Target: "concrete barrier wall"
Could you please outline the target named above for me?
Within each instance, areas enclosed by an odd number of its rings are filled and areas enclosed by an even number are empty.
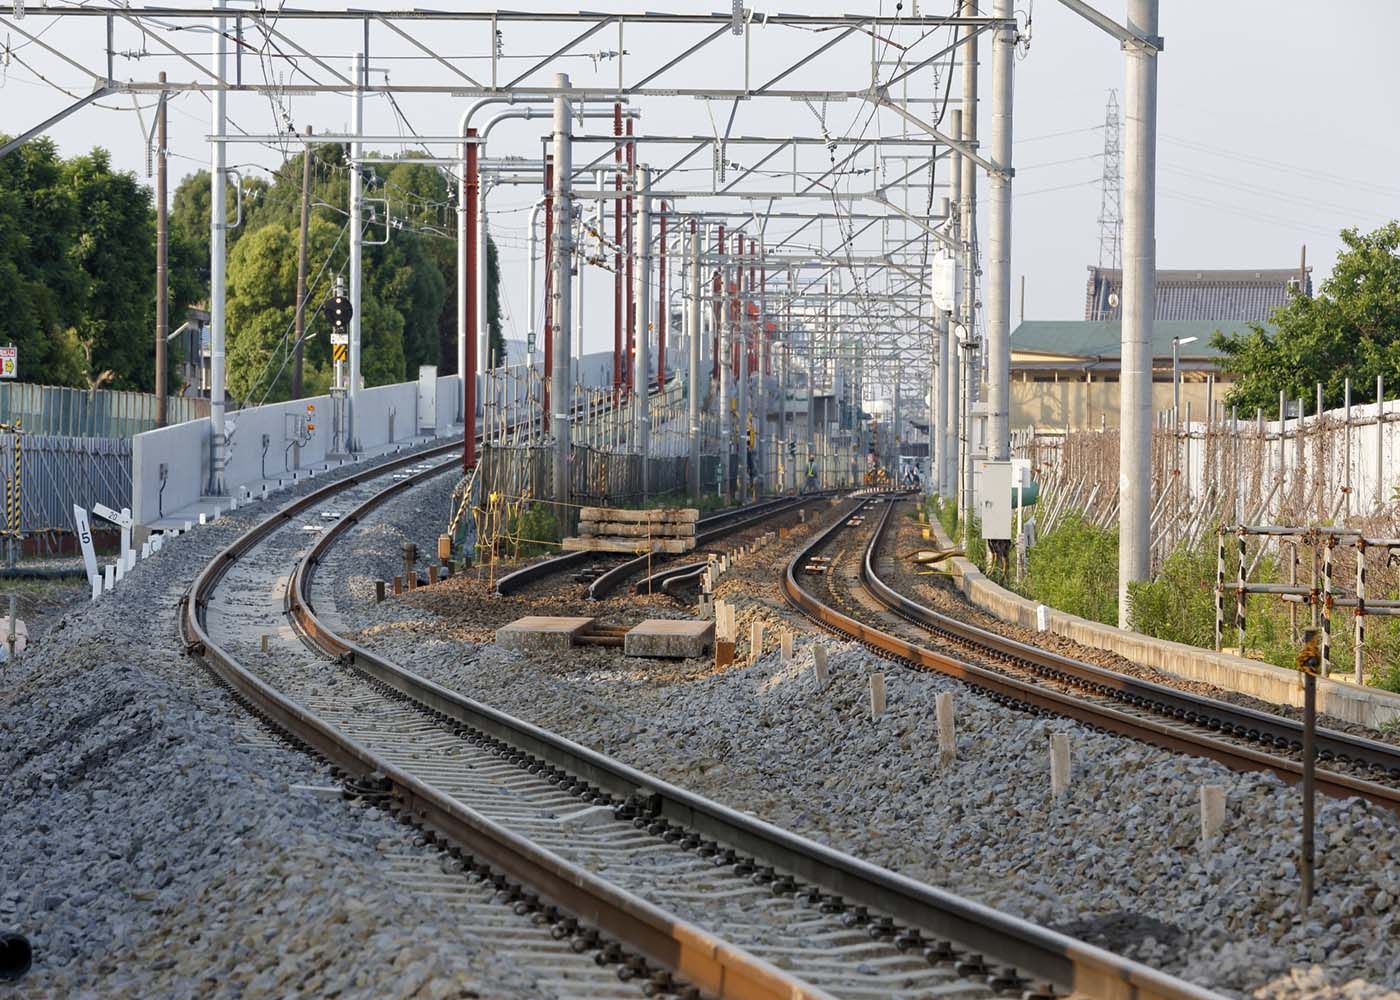
[[[209,444],[210,422],[202,418],[138,434],[133,439],[132,466],[132,510],[137,523],[148,523],[158,519],[163,511],[173,511],[190,505],[198,501],[209,475]],[[167,476],[163,495],[161,491],[160,464],[167,466]]]
[[[288,476],[293,470],[323,463],[332,437],[332,401],[325,395],[243,409],[227,415],[232,428],[224,481],[229,490],[264,480]],[[137,523],[149,524],[162,516],[196,503],[206,492],[209,475],[209,420],[199,419],[134,436],[132,468],[133,515]],[[415,437],[419,418],[418,381],[363,389],[357,396],[357,432],[361,449],[374,450]],[[437,406],[432,425],[439,435],[449,434],[461,415],[461,381],[456,375],[437,378]],[[298,462],[290,446],[298,423],[291,418],[306,416],[308,405],[313,405],[315,429],[301,449]],[[163,498],[160,492],[159,465],[168,466]]]
[[[1048,608],[1049,631],[1089,647],[1116,653],[1131,661],[1182,677],[1279,704],[1301,707],[1303,695],[1300,674],[1272,664],[1143,635]],[[1318,678],[1318,710],[1338,718],[1374,728],[1400,718],[1400,695],[1326,678]],[[1037,603],[995,584],[964,557],[950,559],[956,584],[972,604],[1005,621],[1035,630]],[[931,527],[943,548],[952,544],[938,524]]]

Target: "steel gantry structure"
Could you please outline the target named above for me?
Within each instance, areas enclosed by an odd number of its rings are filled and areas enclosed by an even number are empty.
[[[211,494],[223,491],[226,189],[230,143],[285,147],[309,139],[299,128],[259,135],[229,126],[229,99],[267,99],[290,121],[289,102],[351,98],[350,132],[318,131],[313,141],[348,143],[352,165],[375,161],[368,144],[411,145],[454,176],[458,191],[458,371],[464,376],[465,464],[473,462],[476,375],[486,369],[484,273],[488,191],[520,184],[538,190],[545,219],[543,413],[554,443],[556,495],[567,495],[570,334],[586,320],[575,299],[584,267],[610,263],[614,274],[614,392],[631,400],[630,445],[645,450],[652,416],[645,394],[653,372],[663,382],[671,290],[683,301],[691,408],[700,404],[700,368],[707,353],[726,443],[746,427],[755,406],[766,417],[769,379],[781,376],[779,430],[786,426],[787,381],[806,375],[809,428],[818,369],[858,384],[853,409],[873,390],[890,394],[897,421],[919,371],[914,397],[927,387],[931,488],[970,507],[974,450],[995,461],[1008,458],[1013,73],[1016,47],[1028,41],[1010,0],[952,0],[941,14],[766,13],[735,5],[730,13],[268,9],[213,0],[209,7],[48,6],[26,18],[0,16],[0,26],[76,76],[71,103],[0,147],[0,155],[106,95],[199,93],[210,99],[211,244]],[[1155,123],[1156,0],[1130,0],[1127,25],[1119,25],[1079,0],[1060,0],[1118,39],[1128,52],[1123,375],[1123,583],[1146,575],[1136,538],[1145,531],[1148,407],[1152,286],[1151,149]],[[387,98],[405,123],[395,96],[443,102],[460,110],[457,131],[440,135],[377,133],[364,127],[365,100]],[[533,121],[539,145],[524,155],[486,156],[487,136],[500,123]],[[358,300],[365,194],[358,170],[350,171],[350,297]],[[361,315],[351,318],[347,446],[354,449]],[[581,259],[576,204],[594,206],[600,263]],[[828,128],[832,107],[854,112],[849,128]],[[685,121],[685,104],[709,119],[708,133]],[[146,68],[155,59],[169,68],[158,76]],[[688,430],[698,443],[698,412]]]

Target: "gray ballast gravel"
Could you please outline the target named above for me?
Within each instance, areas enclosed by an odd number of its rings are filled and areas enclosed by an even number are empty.
[[[437,853],[413,847],[413,831],[369,809],[343,804],[327,771],[310,757],[278,747],[181,648],[176,625],[177,601],[200,567],[228,542],[287,498],[285,493],[174,540],[111,593],[64,614],[5,678],[0,700],[0,926],[25,932],[36,947],[34,970],[0,996],[33,997],[534,997],[554,995],[528,973],[498,955],[450,910],[393,880],[390,861],[420,854],[435,865]],[[296,488],[308,491],[335,477],[318,477]]]
[[[1212,762],[1179,756],[1063,721],[1010,711],[950,678],[896,667],[858,646],[805,634],[789,664],[772,652],[757,663],[718,674],[588,649],[548,659],[436,638],[418,608],[403,628],[387,627],[401,612],[392,601],[378,607],[341,600],[341,615],[372,634],[372,646],[440,682],[710,797],[906,874],[1056,928],[1228,993],[1270,998],[1400,996],[1400,829],[1394,815],[1356,800],[1319,799],[1317,900],[1304,915],[1297,911],[1298,794],[1271,775],[1235,773]],[[1208,850],[1201,845],[1199,798],[1202,784],[1219,784],[1226,790],[1228,818],[1220,839]],[[948,768],[939,767],[933,699],[941,690],[954,692],[958,756]],[[1049,794],[1049,745],[1052,732],[1070,735],[1073,784],[1058,801]],[[889,706],[878,722],[870,719],[869,674],[885,672]],[[828,641],[832,678],[825,691],[815,689],[812,642]],[[740,611],[741,635],[751,614],[772,611],[757,605]]]

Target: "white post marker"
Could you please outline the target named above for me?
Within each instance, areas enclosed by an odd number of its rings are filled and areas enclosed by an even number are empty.
[[[94,587],[94,593],[100,592],[99,584],[101,577],[96,557],[87,511],[82,507],[75,504],[73,510],[75,528],[81,547],[85,567],[89,581]]]
[[[1042,632],[1048,631],[1049,627],[1048,607],[1042,603],[1036,606],[1036,618],[1037,630]]]
[[[820,690],[824,689],[829,680],[827,648],[825,644],[817,644],[813,650],[814,671],[817,689]]]
[[[99,598],[103,590],[103,578],[99,575],[90,581],[91,587],[91,599],[95,601]]]
[[[109,522],[117,525],[120,529],[120,547],[118,557],[119,562],[123,564],[122,570],[134,567],[134,558],[129,556],[131,537],[132,520],[129,508],[118,512],[100,503],[93,506],[92,510],[95,515]],[[122,578],[120,573],[118,579]]]
[[[1050,763],[1052,795],[1058,797],[1068,790],[1071,778],[1070,747],[1069,736],[1065,733],[1052,733],[1050,737]]]
[[[756,620],[751,623],[749,646],[750,644],[750,663],[756,662],[762,654],[764,635],[764,626],[762,622]]]
[[[1220,833],[1225,821],[1226,799],[1224,787],[1220,785],[1202,785],[1200,789],[1200,798],[1202,841],[1202,850],[1209,849]]]
[[[104,590],[111,591],[114,589],[116,577],[115,578],[116,568],[116,564],[108,564],[103,569],[103,580]]]
[[[781,636],[780,642],[781,658],[783,662],[790,661],[793,657],[793,634],[789,631],[784,631]]]
[[[953,696],[952,692],[943,692],[936,695],[936,714],[938,741],[940,756],[940,765],[945,767],[951,764],[955,758],[956,749]]]
[[[878,720],[884,713],[886,706],[886,697],[885,678],[883,672],[875,672],[870,675],[870,707],[872,720]]]
[[[119,556],[114,565],[115,578],[114,582],[121,582],[124,578],[126,571],[125,563],[124,559]]]

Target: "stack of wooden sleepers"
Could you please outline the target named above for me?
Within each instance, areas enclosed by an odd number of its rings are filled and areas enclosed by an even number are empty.
[[[699,518],[698,510],[691,508],[663,508],[643,510],[596,507],[584,507],[581,511],[578,536],[563,539],[563,550],[639,554],[647,552],[677,554],[692,551],[695,547],[696,524]]]

